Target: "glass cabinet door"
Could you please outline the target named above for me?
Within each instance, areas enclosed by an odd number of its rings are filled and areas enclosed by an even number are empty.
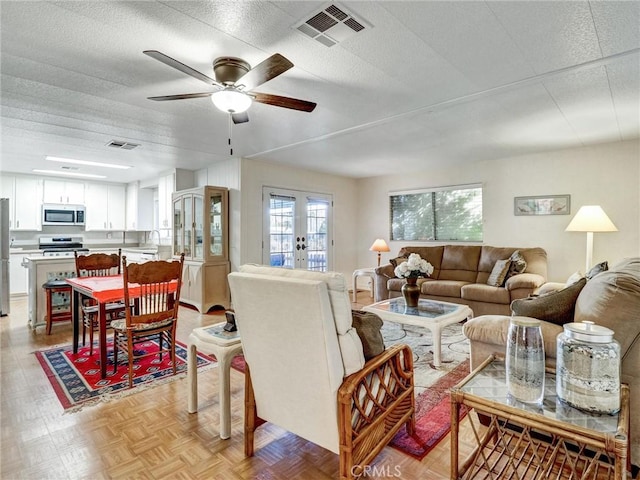
[[[189,258],[193,256],[193,224],[194,220],[193,213],[193,196],[185,196],[183,200],[183,215],[184,243],[183,245],[185,257]]]
[[[223,227],[224,229],[222,210],[223,207],[222,202],[223,202],[222,195],[218,193],[213,193],[209,198],[210,231],[210,255],[217,256],[223,255]]]
[[[178,198],[173,201],[173,253],[177,255],[183,252],[183,239],[182,206],[182,198]]]
[[[200,195],[193,195],[193,234],[194,248],[193,257],[197,260],[203,260],[203,255],[204,253],[203,246],[204,238],[203,240],[204,231],[203,222],[204,224],[203,207],[203,197]]]

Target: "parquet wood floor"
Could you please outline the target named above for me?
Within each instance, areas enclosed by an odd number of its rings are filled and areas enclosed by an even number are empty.
[[[55,324],[49,337],[40,326],[34,334],[27,326],[27,298],[12,299],[10,316],[0,318],[0,426],[0,476],[2,480],[25,479],[141,479],[294,480],[324,480],[337,478],[339,460],[336,455],[273,425],[265,425],[256,431],[256,455],[250,459],[244,457],[242,428],[244,379],[241,373],[231,370],[232,436],[227,440],[219,439],[218,371],[214,369],[199,373],[199,411],[195,414],[187,414],[187,382],[184,378],[70,414],[65,414],[33,353],[38,348],[71,342],[71,324]],[[449,437],[447,437],[421,462],[388,447],[375,460],[376,474],[366,478],[391,478],[441,480],[449,478]],[[192,328],[224,321],[223,315],[201,315],[186,307],[181,307],[177,339],[185,343]],[[358,302],[370,302],[368,292],[358,292]],[[467,422],[462,421],[461,435],[470,434]],[[461,451],[468,452],[471,446],[463,445]]]

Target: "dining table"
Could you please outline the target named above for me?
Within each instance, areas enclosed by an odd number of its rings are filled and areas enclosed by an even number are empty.
[[[101,378],[106,378],[107,356],[107,340],[106,336],[107,324],[106,305],[110,303],[124,300],[124,288],[123,275],[66,278],[66,282],[73,288],[72,303],[73,335],[73,353],[77,355],[78,349],[80,324],[82,312],[82,302],[84,297],[94,300],[98,307],[99,337],[99,354]],[[129,284],[129,293],[131,297],[140,296],[140,286],[136,284]]]

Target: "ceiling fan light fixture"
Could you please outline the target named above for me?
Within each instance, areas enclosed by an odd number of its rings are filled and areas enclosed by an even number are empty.
[[[230,87],[215,92],[211,95],[211,99],[216,108],[226,113],[241,113],[246,111],[252,104],[252,98],[247,94]]]

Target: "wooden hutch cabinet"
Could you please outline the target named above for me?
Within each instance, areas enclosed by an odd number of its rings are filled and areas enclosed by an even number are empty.
[[[230,268],[229,260],[228,229],[228,189],[223,187],[205,186],[176,192],[172,194],[173,214],[173,255],[179,255],[184,252],[185,256],[182,287],[180,301],[192,305],[201,313],[205,313],[214,306],[230,307],[230,295],[227,278]]]

